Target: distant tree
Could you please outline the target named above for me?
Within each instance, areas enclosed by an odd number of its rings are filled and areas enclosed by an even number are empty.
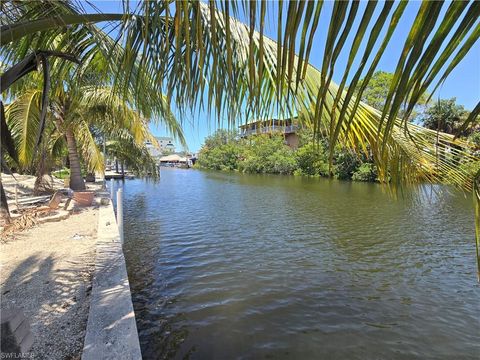
[[[475,148],[476,152],[480,150],[480,129],[476,129],[469,135],[468,140],[471,144],[472,143]]]
[[[456,104],[456,98],[449,99],[442,99],[436,102],[427,108],[421,119],[424,126],[430,129],[453,134],[461,125],[463,121],[467,118],[469,113],[465,110],[463,106]]]
[[[220,129],[213,134],[205,138],[205,140],[204,147],[211,148],[217,147],[221,145],[224,145],[230,142],[235,141],[238,139],[238,132],[234,130],[230,130]]]
[[[335,151],[334,160],[334,173],[335,177],[342,180],[346,180],[351,179],[353,174],[357,171],[361,163],[360,159],[355,152],[347,148],[337,147],[339,149]]]
[[[376,71],[369,81],[361,97],[361,100],[378,110],[382,111],[393,79],[394,74],[392,73],[381,71]],[[424,109],[427,104],[428,94],[424,94],[419,100],[409,118],[409,122],[417,119]],[[363,84],[364,79],[361,79],[357,85],[358,90]],[[404,113],[402,108],[397,116],[403,117]]]
[[[285,174],[291,174],[295,171],[297,166],[293,150],[288,147],[285,143],[284,138],[280,133],[273,133],[271,134],[263,134],[250,137],[248,141],[244,146],[245,149],[243,158],[239,165],[239,170],[248,173],[262,173]]]
[[[295,154],[298,168],[297,174],[302,175],[314,176],[318,175],[325,176],[329,176],[328,158],[328,154],[326,154],[323,144],[318,144],[308,143],[298,148]]]
[[[352,174],[352,180],[356,181],[369,182],[375,182],[377,179],[377,170],[374,164],[370,162],[371,163],[365,163],[361,164],[357,170]]]
[[[390,85],[393,77],[392,73],[381,71],[376,71],[368,83],[362,95],[361,100],[365,102],[369,105],[379,110],[383,109]],[[363,85],[364,79],[361,79],[356,87],[360,88]]]
[[[241,150],[239,144],[239,140],[236,132],[222,129],[219,129],[213,134],[207,137],[204,144],[200,150],[197,163],[197,166],[202,168],[218,170],[238,170],[238,163],[241,156]]]

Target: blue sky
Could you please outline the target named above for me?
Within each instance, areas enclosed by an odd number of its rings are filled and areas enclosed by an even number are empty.
[[[480,99],[480,43],[478,41],[462,61],[453,71],[444,83],[434,95],[434,98],[449,98],[456,97],[459,104],[464,105],[466,109],[471,110]],[[408,5],[402,18],[377,68],[384,71],[394,72],[402,47],[415,18],[420,2],[414,1]],[[202,111],[187,118],[184,127],[185,134],[189,150],[195,152],[199,150],[205,137],[214,132],[216,128],[216,122]],[[326,2],[323,9],[322,14],[314,41],[313,49],[310,55],[310,62],[319,69],[321,65],[325,36],[328,29],[330,10],[334,2]],[[272,1],[269,5],[267,15],[265,33],[272,38],[276,39],[277,27],[277,3]],[[115,0],[109,1],[92,1],[103,12],[122,12],[122,2]],[[336,66],[333,81],[340,82],[348,55],[345,50],[340,56]],[[164,128],[160,126],[151,129],[158,136],[168,135]],[[351,41],[355,33],[357,24],[353,25],[350,37],[347,41]],[[365,4],[364,2],[357,13],[362,14]],[[377,15],[382,7],[381,2],[377,8]],[[444,12],[449,5],[445,3]],[[361,48],[359,54],[363,53]],[[344,48],[348,50],[348,45]]]

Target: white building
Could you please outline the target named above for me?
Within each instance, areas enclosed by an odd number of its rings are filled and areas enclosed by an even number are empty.
[[[160,148],[163,154],[168,153],[174,153],[175,151],[175,146],[173,142],[173,139],[169,137],[156,137],[157,140],[160,146]]]
[[[157,140],[160,147],[160,149],[156,148],[152,143],[148,141],[146,144],[146,146],[152,157],[159,157],[166,154],[174,153],[175,151],[175,146],[173,142],[173,138],[169,137],[156,137],[156,141]]]

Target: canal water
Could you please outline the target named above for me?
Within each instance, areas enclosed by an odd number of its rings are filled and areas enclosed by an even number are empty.
[[[125,181],[125,253],[142,352],[146,359],[480,359],[480,289],[476,276],[473,211],[472,200],[457,192],[426,186],[403,198],[394,201],[379,185],[285,176],[264,176],[176,169],[162,169],[161,180],[157,183],[139,179]]]

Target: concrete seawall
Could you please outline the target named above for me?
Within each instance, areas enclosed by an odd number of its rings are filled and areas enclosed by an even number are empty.
[[[141,359],[141,353],[130,290],[125,261],[112,203],[111,200],[108,205],[100,206],[99,213],[97,248],[90,307],[82,357],[83,360],[113,359]]]

